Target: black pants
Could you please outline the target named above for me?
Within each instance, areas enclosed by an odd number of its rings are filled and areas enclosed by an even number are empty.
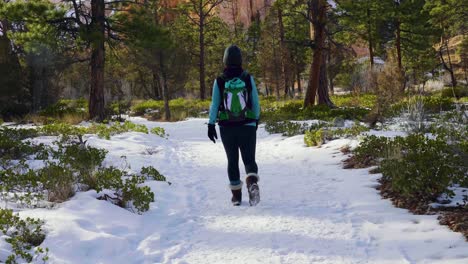
[[[240,183],[239,160],[239,150],[240,150],[246,173],[258,173],[258,168],[255,160],[256,144],[256,126],[242,125],[244,126],[228,127],[220,127],[220,133],[228,161],[228,175],[231,185],[237,185]]]

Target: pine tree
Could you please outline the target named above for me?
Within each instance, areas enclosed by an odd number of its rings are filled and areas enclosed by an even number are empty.
[[[212,23],[212,18],[214,15],[215,8],[223,3],[224,0],[189,0],[184,4],[182,5],[181,10],[186,16],[191,23],[197,28],[198,34],[198,42],[199,72],[200,94],[200,99],[206,99],[206,37],[207,32],[206,31],[208,24]]]
[[[430,16],[429,20],[433,28],[438,30],[439,43],[437,47],[440,61],[445,70],[446,70],[450,73],[452,87],[456,87],[457,83],[454,66],[452,61],[451,52],[449,48],[449,39],[459,34],[466,35],[468,28],[466,22],[468,18],[467,10],[468,2],[467,0],[427,0],[424,7]]]

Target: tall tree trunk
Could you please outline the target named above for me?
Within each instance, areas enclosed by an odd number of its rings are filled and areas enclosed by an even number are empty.
[[[199,58],[199,70],[200,92],[200,99],[204,100],[205,98],[206,85],[205,80],[205,35],[204,28],[205,24],[203,15],[201,14],[200,15],[199,34],[199,47],[200,51]],[[200,6],[201,13],[204,11],[203,10]],[[201,5],[202,1],[200,1],[200,5]]]
[[[105,120],[104,81],[105,53],[105,34],[104,36],[105,28],[105,7],[104,0],[92,0],[91,5],[92,21],[91,26],[93,33],[92,45],[91,64],[91,85],[89,103],[89,110],[90,118],[100,121]]]
[[[367,26],[368,42],[369,56],[371,69],[373,69],[374,65],[374,52],[373,47],[374,43],[373,42],[372,30],[371,15],[371,11],[369,6],[366,10],[367,18]]]
[[[404,74],[402,63],[401,41],[401,23],[399,17],[396,22],[396,40],[395,40],[397,55],[398,71],[401,76],[404,77],[401,79],[407,79],[405,78],[404,78],[405,72]],[[401,92],[404,92],[406,88],[406,81],[403,81],[402,85],[401,83]]]
[[[450,56],[450,52],[448,46],[448,40],[445,40],[443,37],[441,40],[441,44],[439,48],[439,56],[443,66],[449,73],[451,78],[451,83],[452,87],[456,87],[457,83],[457,81],[454,74],[453,66],[451,62]],[[447,51],[448,61],[449,63],[447,64],[444,58],[443,52],[444,46]]]
[[[396,43],[397,56],[398,64],[398,68],[400,72],[403,72],[402,62],[401,43],[401,24],[399,20],[399,18],[396,23],[396,40],[395,45]]]
[[[322,63],[323,56],[322,55],[324,49],[325,39],[326,6],[325,0],[319,0],[317,1],[312,1],[309,5],[310,12],[312,16],[312,23],[313,27],[314,39],[315,46],[313,56],[313,60],[310,68],[308,85],[304,101],[304,106],[306,107],[313,106],[315,103],[316,95],[319,88],[320,82],[320,67]]]
[[[448,38],[445,42],[445,45],[447,52],[448,61],[450,69],[451,69],[450,72],[452,84],[452,87],[456,87],[457,85],[457,81],[454,72],[454,68],[451,59],[450,52],[448,44]]]
[[[303,94],[302,93],[301,80],[301,75],[300,77],[301,73],[300,70],[297,70],[296,72],[296,76],[298,85],[297,86],[299,95]]]
[[[169,99],[170,101],[168,90],[167,78],[167,74],[165,66],[165,60],[163,52],[159,52],[160,62],[160,67],[161,75],[160,73],[161,79],[161,86],[163,87],[162,91],[163,91],[162,95],[163,95],[165,114],[165,120],[170,122],[171,118],[171,114],[169,104]]]
[[[287,57],[286,52],[287,54],[285,43],[285,36],[283,20],[283,16],[281,8],[278,8],[277,12],[278,18],[279,33],[280,39],[280,46],[281,68],[281,73],[280,86],[283,87],[285,97],[287,97],[289,93],[289,86],[288,88],[289,83],[287,71]]]
[[[327,58],[327,52],[323,52],[320,69],[320,75],[318,93],[318,104],[322,105],[326,105],[330,107],[334,107],[334,105],[331,100],[329,94],[328,84],[327,67],[327,61],[326,56]]]
[[[160,86],[161,88],[160,81],[160,77],[157,69],[155,68],[157,67],[152,67],[152,75],[153,79],[152,83],[153,93],[153,98],[157,100],[161,99],[161,91]]]

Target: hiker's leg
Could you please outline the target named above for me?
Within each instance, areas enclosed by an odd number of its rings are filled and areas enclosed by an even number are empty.
[[[242,158],[245,168],[246,174],[249,176],[253,174],[257,177],[258,169],[257,164],[255,159],[256,145],[256,127],[254,126],[245,125],[245,126],[240,127],[239,134],[239,145]]]
[[[223,144],[226,154],[228,162],[228,175],[231,187],[238,186],[241,184],[240,178],[239,165],[238,166],[239,158],[239,150],[237,130],[236,127],[220,127],[220,133]]]

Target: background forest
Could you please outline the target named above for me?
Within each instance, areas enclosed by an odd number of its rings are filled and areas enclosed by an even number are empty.
[[[415,0],[310,1],[304,0],[186,0],[91,1],[71,0],[1,0],[0,5],[0,112],[3,120],[54,111],[50,107],[62,99],[80,99],[84,118],[103,120],[120,109],[127,110],[140,99],[165,100],[165,118],[170,121],[169,100],[178,98],[209,99],[213,80],[222,70],[222,56],[225,47],[234,42],[244,50],[244,67],[254,75],[264,96],[274,96],[276,100],[301,97],[307,107],[317,103],[334,106],[329,94],[351,92],[355,95],[363,93],[402,95],[406,92],[423,91],[450,86],[456,89],[466,89],[468,60],[467,15],[467,1]]]

